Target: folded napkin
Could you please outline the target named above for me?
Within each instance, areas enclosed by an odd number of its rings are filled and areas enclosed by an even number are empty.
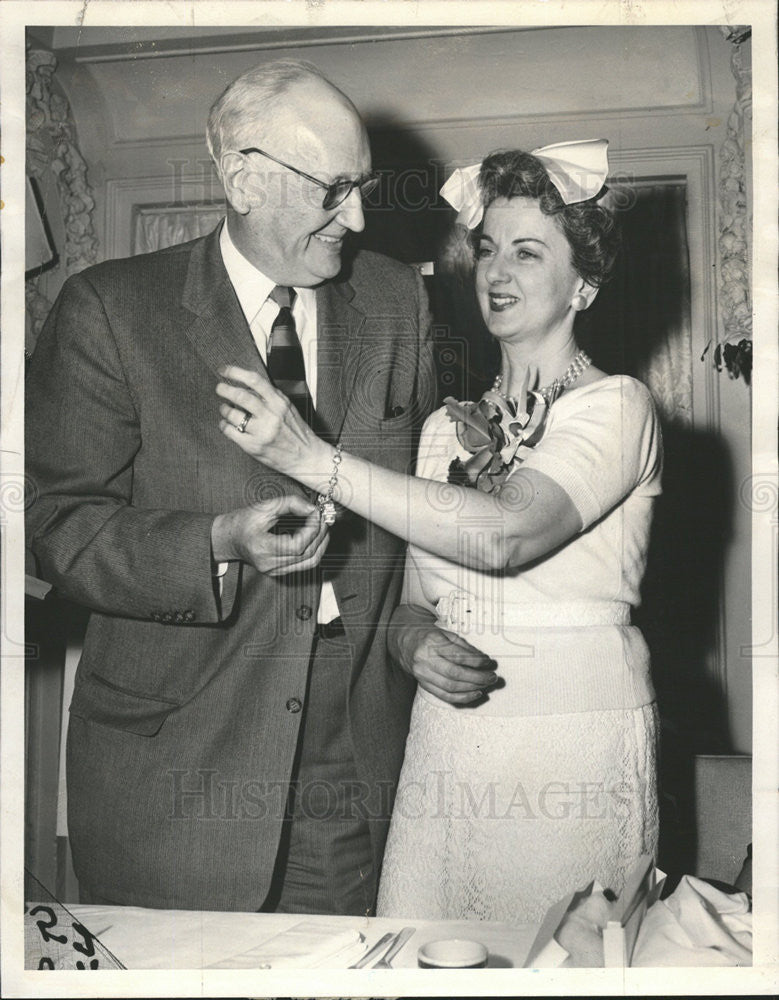
[[[684,876],[675,890],[667,899],[656,904],[648,912],[640,929],[633,957],[633,966],[747,966],[752,964],[752,916],[747,893],[728,894],[693,876]]]
[[[354,963],[365,952],[365,941],[363,935],[352,929],[334,931],[330,921],[313,919],[299,923],[254,947],[208,967],[220,969],[247,969],[331,968],[343,969]]]

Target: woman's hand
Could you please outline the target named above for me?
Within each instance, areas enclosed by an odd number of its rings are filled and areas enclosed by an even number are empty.
[[[326,443],[320,440],[302,418],[287,396],[272,385],[265,375],[233,366],[225,366],[219,373],[239,386],[221,382],[217,384],[216,392],[224,401],[219,408],[221,416],[219,427],[222,433],[248,454],[264,464],[310,485],[311,478],[327,478],[331,464],[332,451]]]
[[[415,677],[420,686],[442,700],[454,704],[468,704],[479,699],[498,682],[494,661],[460,636],[442,629],[432,623],[430,615],[425,611],[406,605],[398,609],[392,620],[390,639],[391,652],[405,671]]]

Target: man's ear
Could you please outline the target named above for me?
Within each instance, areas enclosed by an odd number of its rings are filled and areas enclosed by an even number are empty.
[[[583,280],[582,280],[575,294],[572,299],[572,306],[575,311],[584,311],[591,305],[598,293],[598,287],[594,286]]]
[[[244,215],[248,214],[252,204],[250,175],[246,168],[246,157],[234,150],[223,153],[220,159],[220,174],[226,197],[232,208],[239,214]]]

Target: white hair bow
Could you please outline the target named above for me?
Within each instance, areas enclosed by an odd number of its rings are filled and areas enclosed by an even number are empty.
[[[531,154],[543,163],[551,180],[566,205],[590,199],[598,193],[605,182],[608,172],[608,161],[607,157],[608,141],[603,138],[577,141],[563,142],[532,150]],[[441,189],[440,195],[459,212],[458,220],[471,230],[481,221],[484,210],[478,180],[481,163],[456,169]]]

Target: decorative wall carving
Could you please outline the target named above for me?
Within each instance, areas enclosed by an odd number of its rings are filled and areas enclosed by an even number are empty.
[[[751,68],[745,65],[740,44],[750,36],[750,29],[746,26],[722,27],[723,36],[732,44],[730,65],[736,81],[736,101],[727,121],[726,138],[720,150],[718,241],[720,256],[720,272],[719,295],[724,334],[715,350],[715,362],[719,370],[723,363],[733,379],[742,374],[749,385],[751,371],[752,321],[750,280],[749,223],[746,189],[745,137],[751,124],[752,85]]]
[[[95,203],[92,190],[87,179],[87,167],[78,147],[75,126],[67,99],[58,90],[52,78],[58,64],[56,58],[50,51],[28,47],[26,76],[27,158],[27,175],[39,179],[50,170],[56,178],[65,236],[64,257],[67,273],[72,274],[97,261],[98,242],[94,231],[92,215]],[[37,336],[51,305],[38,288],[38,277],[26,282],[27,316],[33,335]]]

